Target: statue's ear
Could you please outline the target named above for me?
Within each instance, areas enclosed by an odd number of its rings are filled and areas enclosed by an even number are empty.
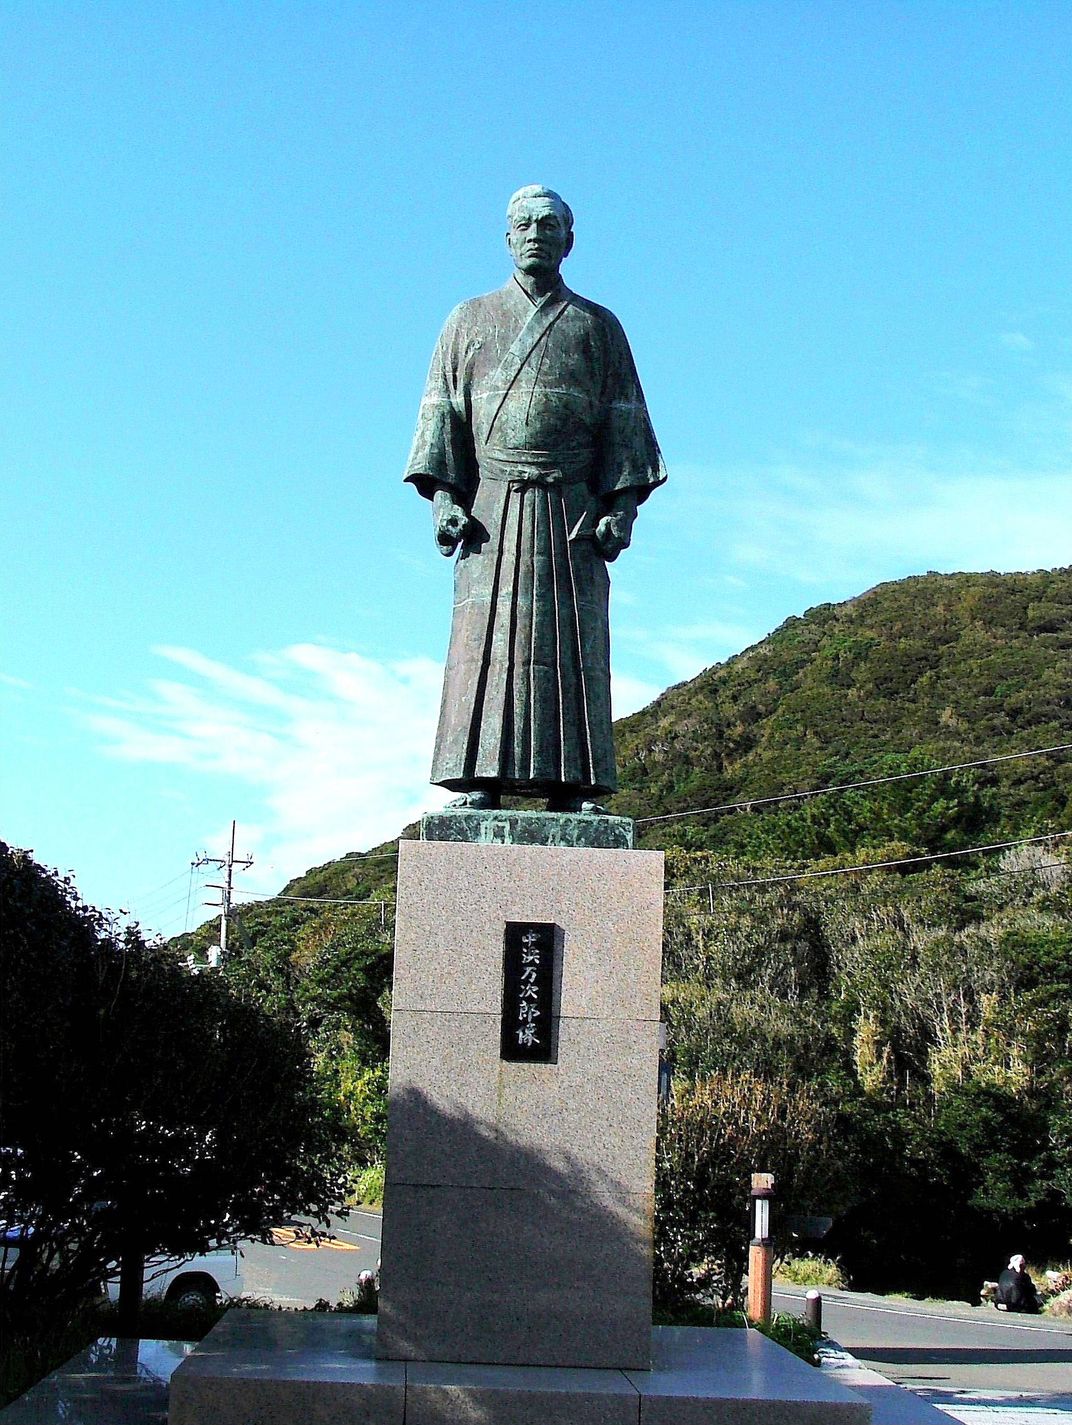
[[[568,235],[563,255],[563,260],[569,255],[572,250],[574,242],[574,231],[571,229]]]

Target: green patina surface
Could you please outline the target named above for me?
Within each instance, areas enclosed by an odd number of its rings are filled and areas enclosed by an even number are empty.
[[[421,819],[421,839],[428,841],[446,841],[482,844],[524,845],[629,850],[635,846],[633,819],[614,816],[517,810],[485,810],[455,808],[427,814]]]
[[[546,798],[557,812],[562,801],[597,800],[617,789],[611,721],[608,566],[629,546],[638,506],[667,478],[625,332],[611,312],[565,287],[559,269],[573,245],[573,214],[558,194],[531,184],[510,199],[507,240],[516,270],[502,289],[465,301],[449,316],[433,356],[405,478],[432,504],[435,542],[442,554],[456,557],[453,617],[431,781],[459,792]]]

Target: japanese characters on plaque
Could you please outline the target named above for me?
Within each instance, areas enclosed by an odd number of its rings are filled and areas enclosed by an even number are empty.
[[[552,1058],[553,999],[555,927],[552,923],[510,923],[505,927],[501,1044],[501,1058],[508,1061],[550,1062]]]

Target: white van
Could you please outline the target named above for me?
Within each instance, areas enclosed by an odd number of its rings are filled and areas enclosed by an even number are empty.
[[[161,1299],[174,1304],[187,1307],[214,1305],[221,1299],[234,1299],[241,1295],[243,1290],[237,1249],[221,1248],[190,1258],[147,1259],[144,1275],[144,1300]],[[112,1302],[119,1300],[119,1275],[107,1281],[107,1295]]]

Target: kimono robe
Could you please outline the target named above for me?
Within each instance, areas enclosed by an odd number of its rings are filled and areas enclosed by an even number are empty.
[[[561,285],[535,304],[513,277],[502,290],[462,303],[448,318],[434,353],[405,478],[430,499],[438,485],[447,487],[473,521],[456,558],[453,618],[431,781],[462,792],[482,781],[498,782],[507,792],[541,794],[564,787],[580,793],[609,793],[617,787],[611,722],[607,569],[592,537],[614,494],[631,489],[641,501],[666,477],[627,340],[614,315]]]

